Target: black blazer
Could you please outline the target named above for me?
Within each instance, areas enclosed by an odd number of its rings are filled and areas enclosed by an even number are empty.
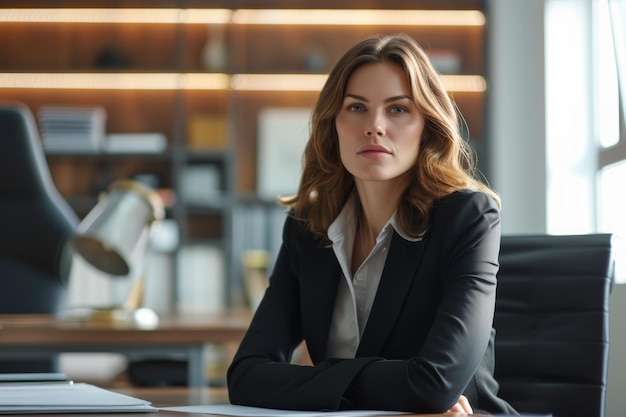
[[[354,359],[325,358],[325,351],[341,269],[331,247],[321,247],[296,219],[288,218],[285,222],[282,245],[265,295],[228,371],[229,400],[234,404],[286,409],[335,409],[344,408],[410,411],[419,413],[444,412],[452,406],[462,393],[467,396],[475,412],[515,414],[514,410],[497,396],[498,385],[493,378],[493,320],[500,239],[500,216],[495,203],[483,193],[464,191],[455,193],[437,202],[433,207],[431,224],[422,241],[410,242],[394,232],[385,266],[370,316]],[[293,350],[304,337],[314,367],[289,364]]]

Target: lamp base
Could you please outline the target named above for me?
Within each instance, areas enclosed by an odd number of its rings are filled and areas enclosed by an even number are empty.
[[[119,307],[113,307],[109,308],[91,308],[85,321],[96,323],[104,323],[108,324],[113,323],[129,323],[132,321],[131,312]]]
[[[70,314],[65,318],[73,318],[88,323],[100,324],[127,325],[148,329],[157,327],[159,323],[159,316],[151,309],[143,307],[134,309],[127,309],[120,307],[102,307],[100,308],[89,308],[83,311],[79,314]]]

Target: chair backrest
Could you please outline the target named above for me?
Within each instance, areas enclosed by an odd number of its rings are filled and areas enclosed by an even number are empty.
[[[500,385],[500,395],[519,411],[527,413],[551,413],[556,417],[603,417],[607,378],[609,297],[615,270],[613,235],[607,234],[561,236],[542,235],[530,236],[502,236],[495,319],[496,337],[495,349],[496,361],[495,375]]]
[[[0,103],[0,313],[55,313],[63,300],[65,282],[68,278],[71,253],[66,250],[68,239],[78,225],[77,217],[54,186],[43,151],[34,119],[30,109],[20,103]]]

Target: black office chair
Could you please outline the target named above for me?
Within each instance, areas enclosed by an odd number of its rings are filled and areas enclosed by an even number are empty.
[[[71,263],[71,255],[67,243],[78,224],[78,218],[58,192],[53,184],[32,113],[26,106],[18,103],[0,103],[0,314],[55,314],[62,306]],[[0,360],[0,372],[44,372],[54,370],[51,360],[36,361],[32,360]]]
[[[551,413],[556,417],[604,417],[607,374],[609,296],[614,277],[615,267],[613,237],[609,233],[573,236],[503,236],[501,248],[495,319],[496,336],[495,351],[496,358],[495,375],[500,384],[500,395],[511,403],[518,411],[528,413]]]

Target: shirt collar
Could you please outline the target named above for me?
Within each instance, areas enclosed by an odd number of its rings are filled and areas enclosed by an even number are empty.
[[[352,242],[356,232],[356,200],[357,196],[355,191],[349,197],[335,220],[332,222],[327,231],[328,238],[335,244],[346,239]],[[404,239],[408,241],[415,242],[422,240],[422,236],[416,237],[409,236],[399,225],[396,211],[392,216],[385,225],[379,236],[382,237],[391,232],[390,228],[392,228]]]
[[[327,233],[329,239],[334,245],[346,239],[353,241],[356,231],[356,197],[354,192],[349,197],[338,215],[328,228]]]
[[[397,212],[394,212],[394,213],[389,222],[396,232],[403,238],[408,241],[413,242],[417,242],[422,240],[423,239],[423,235],[421,235],[417,237],[412,237],[407,234],[403,230],[398,223],[397,216]]]

